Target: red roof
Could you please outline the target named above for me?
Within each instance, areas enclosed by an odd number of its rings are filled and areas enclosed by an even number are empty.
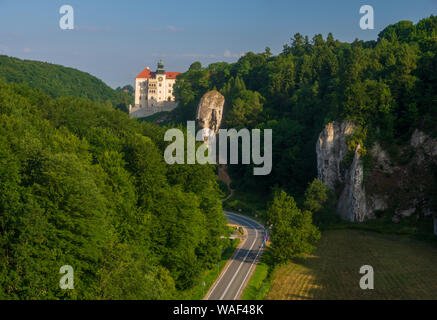
[[[152,77],[151,73],[153,73],[146,67],[141,73],[136,76],[136,78],[150,78]]]
[[[176,79],[177,75],[181,74],[179,73],[181,72],[166,72],[165,75],[166,73],[166,78],[169,79]]]
[[[155,78],[156,76],[156,72],[152,72],[147,68],[145,68],[141,73],[136,76],[136,78],[148,78],[146,79]],[[169,79],[176,79],[177,75],[181,74],[179,73],[181,72],[165,72],[166,78]]]

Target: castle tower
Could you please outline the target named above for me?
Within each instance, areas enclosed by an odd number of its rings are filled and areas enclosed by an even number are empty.
[[[161,59],[157,64],[157,68],[155,72],[151,71],[148,66],[139,74],[137,76],[135,80],[135,105],[132,109],[131,115],[140,109],[147,108],[154,108],[154,112],[167,111],[176,107],[176,104],[174,94],[174,85],[176,81],[176,78],[181,72],[165,72],[164,64]],[[146,112],[141,112],[142,114]]]
[[[162,60],[160,60],[157,65],[157,69],[156,73],[161,75],[165,75],[165,73],[164,64]]]

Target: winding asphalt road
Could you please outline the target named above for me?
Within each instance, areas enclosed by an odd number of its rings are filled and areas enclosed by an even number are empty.
[[[247,217],[229,212],[225,212],[230,222],[241,226],[247,230],[247,237],[243,244],[236,250],[219,277],[208,292],[205,298],[207,300],[235,300],[239,298],[251,275],[261,254],[264,247],[264,238],[266,232],[263,226],[254,220]]]

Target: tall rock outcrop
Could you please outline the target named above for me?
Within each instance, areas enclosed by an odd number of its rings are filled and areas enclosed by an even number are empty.
[[[410,141],[410,145],[416,150],[414,162],[419,166],[425,164],[427,159],[433,161],[437,164],[437,139],[432,138],[420,130],[416,129],[413,133]],[[434,234],[437,235],[437,212],[432,212],[432,211],[427,203],[424,211],[424,215],[433,215],[434,229]],[[423,204],[423,198],[419,199]]]
[[[417,161],[419,164],[424,160],[425,156],[437,157],[437,139],[434,139],[430,137],[423,132],[417,129],[413,132],[410,142],[410,145],[416,149],[420,149],[420,150],[417,154]]]
[[[328,123],[320,134],[316,147],[317,159],[318,179],[327,185],[330,189],[335,191],[337,188],[341,188],[341,192],[338,203],[337,210],[342,218],[351,221],[363,221],[369,214],[367,207],[365,191],[363,181],[363,175],[364,171],[362,162],[360,158],[360,145],[356,148],[352,162],[349,168],[343,168],[342,162],[348,151],[346,140],[348,135],[352,134],[355,127],[353,123],[347,121],[339,122],[335,121],[331,123]]]
[[[354,153],[354,157],[350,168],[344,171],[343,177],[344,181],[344,186],[338,201],[337,209],[341,217],[345,220],[362,222],[368,215],[365,190],[363,182],[364,177],[363,175],[364,171],[359,152],[361,146],[358,146]]]
[[[204,94],[201,99],[198,106],[196,114],[196,119],[199,126],[201,129],[208,128],[216,134],[219,130],[223,115],[223,108],[225,100],[224,96],[217,91],[215,89]]]
[[[347,143],[347,137],[354,132],[355,125],[348,121],[339,122],[335,121],[331,123],[328,123],[320,134],[316,147],[317,159],[318,179],[327,185],[331,190],[336,191],[340,194],[337,205],[337,211],[342,218],[351,221],[361,222],[368,218],[374,218],[376,210],[384,210],[388,207],[384,196],[375,194],[366,194],[364,179],[364,169],[360,154],[360,145],[354,150],[352,162],[347,168],[344,163],[344,158],[348,152]],[[379,166],[387,166],[387,156],[378,144],[373,148],[378,155],[377,161]]]
[[[335,121],[334,122],[328,123],[320,134],[316,145],[317,161],[318,179],[327,185],[333,190],[338,182],[344,182],[344,177],[340,171],[340,164],[347,152],[346,137],[352,133],[353,133],[354,127],[352,123],[345,121],[340,123]]]

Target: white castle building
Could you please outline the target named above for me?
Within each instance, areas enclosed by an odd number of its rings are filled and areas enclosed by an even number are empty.
[[[176,107],[177,103],[176,103],[173,91],[177,76],[181,72],[166,72],[162,61],[158,62],[157,70],[153,72],[147,67],[139,74],[137,76],[135,80],[135,106],[129,109],[131,117],[145,117],[161,111],[170,111]]]

